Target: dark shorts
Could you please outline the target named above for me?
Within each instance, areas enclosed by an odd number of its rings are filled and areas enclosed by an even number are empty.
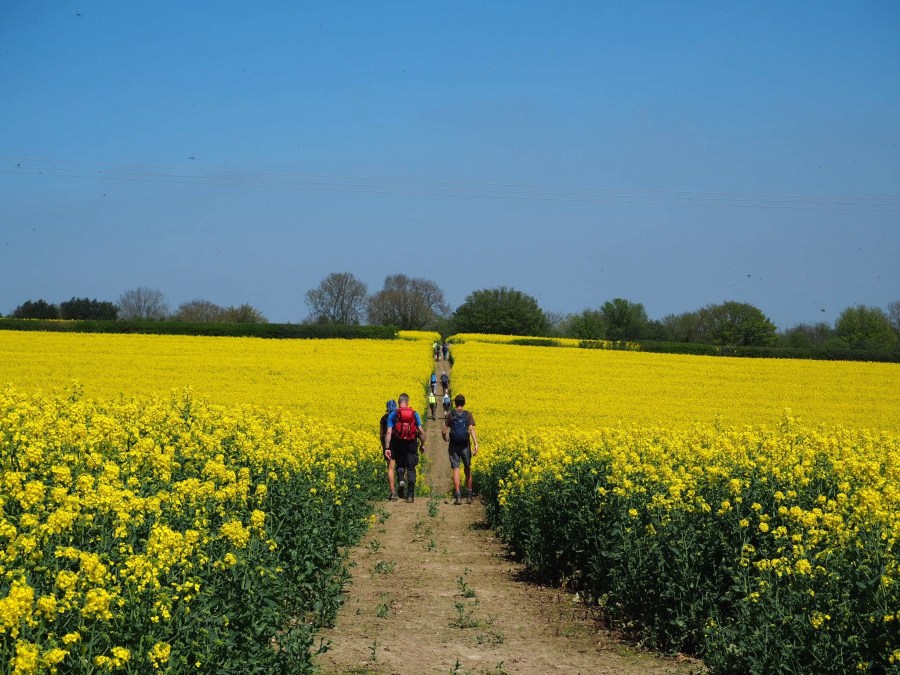
[[[392,455],[396,461],[396,467],[414,468],[418,463],[418,441],[398,441],[392,444]]]
[[[471,465],[471,445],[462,446],[451,444],[448,447],[448,451],[451,468],[458,469],[462,462],[464,469],[469,470]]]

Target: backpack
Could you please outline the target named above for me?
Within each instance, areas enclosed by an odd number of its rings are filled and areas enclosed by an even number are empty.
[[[441,383],[445,386],[450,383],[449,382],[449,377],[445,372],[441,377]]]
[[[469,444],[469,415],[466,411],[461,412],[457,411],[452,415],[450,423],[450,441],[456,444]]]
[[[396,412],[394,428],[394,433],[397,439],[403,441],[414,441],[417,437],[417,425],[415,417],[415,413],[412,408],[407,407],[405,408],[398,408]]]

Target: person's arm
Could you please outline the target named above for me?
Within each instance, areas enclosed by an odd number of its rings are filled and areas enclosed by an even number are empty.
[[[449,428],[451,416],[452,413],[448,412],[445,416],[444,424],[442,430],[442,437],[445,442],[449,442]]]
[[[389,459],[393,459],[392,454],[390,448],[391,444],[392,432],[392,428],[388,426],[385,436],[384,445],[384,449],[383,447],[385,457]]]
[[[469,428],[469,432],[473,442],[472,451],[473,456],[477,454],[478,448],[478,441],[474,421],[474,417],[470,415],[469,420],[470,424]]]
[[[386,422],[386,430],[384,440],[384,446],[383,448],[385,457],[392,459],[391,449],[390,451],[393,428],[394,413],[390,413]]]
[[[414,412],[414,414],[417,426],[417,436],[419,440],[420,448],[424,453],[425,447],[425,436],[420,416],[419,416],[418,412]]]

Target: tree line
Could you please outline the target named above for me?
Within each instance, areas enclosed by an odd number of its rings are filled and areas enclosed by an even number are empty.
[[[475,290],[452,312],[439,285],[430,280],[399,274],[387,275],[381,288],[370,294],[366,284],[350,272],[330,273],[304,296],[309,313],[302,323],[317,324],[394,326],[407,330],[433,329],[445,336],[466,332],[548,337],[569,337],[585,340],[646,341],[739,346],[887,350],[900,348],[900,301],[891,302],[886,309],[862,305],[845,308],[833,325],[826,322],[798,324],[780,332],[762,310],[749,303],[730,301],[705,306],[697,310],[650,319],[643,304],[617,297],[577,313],[562,315],[543,310],[532,295],[507,287]],[[27,301],[12,311],[11,318],[117,320],[172,320],[196,323],[268,323],[264,313],[248,304],[224,307],[204,299],[190,300],[171,311],[161,290],[139,286],[122,294],[116,303],[75,297],[55,305],[42,300]]]
[[[159,289],[140,286],[122,293],[116,302],[74,297],[57,305],[41,299],[26,301],[17,307],[7,318],[28,319],[98,320],[103,321],[129,320],[162,321],[166,320],[196,323],[268,323],[267,319],[261,311],[248,304],[222,306],[204,299],[197,299],[181,303],[173,312],[163,293]]]

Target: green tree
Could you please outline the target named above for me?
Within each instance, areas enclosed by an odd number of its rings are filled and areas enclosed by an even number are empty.
[[[99,301],[95,299],[73,297],[70,300],[60,303],[60,315],[62,319],[79,320],[116,320],[118,316],[118,308],[114,303],[106,301]]]
[[[581,313],[573,315],[568,319],[566,329],[566,336],[583,340],[597,340],[605,338],[607,328],[603,315],[600,310],[585,309]]]
[[[701,338],[701,322],[699,312],[695,311],[678,314],[670,314],[665,316],[660,322],[665,341],[676,342],[698,342]]]
[[[827,322],[818,322],[814,324],[802,323],[792,327],[779,336],[779,344],[782,346],[800,348],[811,348],[822,347],[835,335],[834,330]]]
[[[612,340],[638,340],[645,336],[649,320],[644,306],[640,303],[635,303],[623,298],[617,298],[603,303],[600,311],[606,326],[606,338]]]
[[[747,346],[773,345],[776,340],[776,326],[764,315],[761,310],[750,304],[732,301],[728,301],[717,305],[708,305],[699,311],[700,341],[713,344]]]
[[[851,347],[869,349],[888,349],[894,347],[897,341],[897,336],[887,314],[881,308],[862,305],[846,308],[836,320],[835,328],[837,335]]]
[[[457,332],[464,332],[543,336],[549,332],[549,322],[534,297],[520,291],[504,287],[492,289],[484,289],[471,292],[456,310],[453,319]]]
[[[60,319],[60,310],[57,305],[49,303],[42,299],[34,301],[28,300],[17,307],[10,316],[19,319]]]

